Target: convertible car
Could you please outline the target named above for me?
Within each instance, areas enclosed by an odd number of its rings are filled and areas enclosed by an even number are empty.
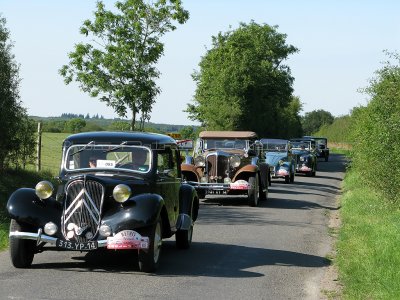
[[[261,139],[260,141],[263,146],[263,151],[266,158],[266,161],[269,166],[271,178],[283,178],[285,181],[285,183],[292,183],[294,182],[296,167],[296,162],[294,156],[291,152],[291,145],[288,140],[280,139]]]
[[[140,271],[153,272],[159,263],[163,239],[175,235],[177,248],[189,248],[192,240],[193,226],[198,214],[199,201],[195,188],[181,181],[181,157],[175,140],[168,136],[156,134],[127,132],[92,132],[72,135],[65,140],[62,147],[62,158],[58,189],[54,192],[52,183],[45,181],[39,182],[35,188],[20,188],[11,195],[7,204],[7,209],[11,218],[10,231],[10,251],[12,264],[19,269],[31,266],[35,254],[48,250],[92,251],[102,248],[114,251],[133,250],[138,251],[138,263]]]
[[[326,163],[329,159],[329,155],[330,153],[329,151],[327,138],[323,137],[304,136],[304,138],[315,140],[316,144],[316,153],[318,158],[323,158],[325,161]]]
[[[296,173],[302,173],[308,176],[316,176],[317,160],[315,142],[314,140],[306,138],[300,138],[298,139],[291,139],[290,142],[292,145],[291,153],[295,156],[296,166]]]
[[[186,161],[182,166],[182,173],[187,182],[196,188],[201,198],[208,194],[247,195],[249,206],[257,206],[260,198],[262,201],[267,199],[269,181],[269,172],[268,165],[262,155],[262,150],[261,143],[256,140],[256,133],[245,131],[203,131],[199,135],[194,151],[194,157],[186,157]]]

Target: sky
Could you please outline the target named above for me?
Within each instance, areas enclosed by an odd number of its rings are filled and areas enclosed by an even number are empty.
[[[313,110],[323,109],[335,116],[348,115],[353,107],[367,104],[368,96],[358,91],[368,86],[369,81],[387,58],[382,50],[395,51],[400,50],[400,1],[394,0],[314,0],[182,0],[183,6],[190,14],[189,20],[164,36],[165,51],[157,66],[161,74],[156,84],[162,89],[152,110],[150,121],[156,123],[187,125],[200,125],[196,122],[189,120],[185,108],[192,102],[196,87],[190,75],[196,70],[201,59],[211,47],[212,36],[238,27],[241,22],[248,23],[252,20],[259,24],[278,25],[277,32],[287,34],[286,42],[298,48],[299,52],[290,56],[285,63],[290,67],[294,81],[294,95],[299,97],[303,105],[302,115]],[[45,0],[0,0],[0,13],[6,20],[14,46],[12,50],[20,67],[20,97],[29,115],[42,117],[59,116],[63,113],[102,115],[106,118],[118,118],[117,114],[104,103],[84,93],[76,83],[65,85],[63,79],[58,73],[61,66],[68,63],[68,53],[74,50],[74,44],[84,40],[78,31],[84,20],[93,18],[96,0],[68,0],[63,1]],[[112,9],[115,1],[105,0],[106,8]]]

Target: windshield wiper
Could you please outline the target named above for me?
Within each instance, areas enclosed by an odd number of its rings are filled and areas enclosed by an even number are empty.
[[[78,153],[81,152],[86,149],[86,148],[94,143],[94,141],[90,141],[89,143],[84,146],[80,149],[69,155],[72,156],[73,156]]]
[[[123,142],[117,146],[114,147],[108,150],[103,151],[103,153],[108,153],[114,151],[123,147],[123,145],[125,145],[129,142],[125,141]]]

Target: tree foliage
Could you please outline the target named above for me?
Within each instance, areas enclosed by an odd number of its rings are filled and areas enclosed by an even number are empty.
[[[120,117],[126,117],[128,112],[132,113],[131,128],[135,129],[136,115],[140,114],[141,126],[143,130],[144,122],[149,120],[152,107],[160,90],[153,81],[159,77],[159,72],[154,65],[164,52],[164,46],[160,39],[165,34],[176,29],[175,22],[182,24],[188,19],[189,13],[183,9],[180,0],[159,0],[151,2],[140,0],[125,0],[115,2],[116,11],[106,10],[104,5],[101,1],[97,2],[97,9],[94,14],[94,21],[86,20],[79,31],[92,42],[76,44],[74,52],[69,53],[69,65],[65,65],[60,69],[60,73],[64,78],[67,84],[74,80],[78,81],[82,90],[88,93],[93,97],[97,97],[113,108]]]
[[[35,136],[30,127],[30,122],[20,100],[19,91],[20,80],[19,75],[19,65],[15,62],[15,58],[11,51],[13,46],[10,40],[10,33],[6,26],[6,20],[0,16],[0,117],[0,172],[4,171],[5,168],[11,165],[17,166],[27,160],[34,155],[35,147],[28,147]]]
[[[186,107],[190,119],[200,121],[203,127],[209,130],[253,130],[263,136],[280,137],[288,135],[285,128],[287,124],[297,118],[287,113],[296,113],[301,106],[296,108],[295,100],[292,96],[293,89],[292,87],[293,79],[291,75],[290,68],[282,63],[289,55],[299,51],[294,46],[286,44],[286,35],[277,32],[277,28],[265,24],[260,26],[253,21],[248,24],[241,23],[238,29],[219,34],[212,37],[212,48],[208,50],[199,64],[200,70],[192,75],[197,86],[193,101]]]
[[[319,131],[322,126],[325,125],[329,125],[333,123],[334,119],[334,117],[330,112],[320,109],[321,110],[316,110],[309,112],[306,113],[302,120],[302,125],[304,132],[304,134],[308,135],[312,135],[318,131]]]
[[[376,71],[376,77],[370,81],[370,85],[363,91],[372,97],[367,106],[354,110],[352,116],[354,118],[353,137],[354,141],[353,148],[353,164],[361,173],[364,181],[387,196],[387,198],[393,201],[400,201],[400,154],[400,145],[399,141],[400,135],[400,55],[396,53],[387,53],[391,61],[386,62],[380,70]]]

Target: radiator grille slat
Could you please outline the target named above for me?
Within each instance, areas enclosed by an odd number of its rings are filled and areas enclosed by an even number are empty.
[[[100,226],[101,210],[104,199],[104,189],[103,185],[95,181],[89,180],[75,180],[68,185],[66,189],[66,198],[61,222],[63,234],[66,240],[78,242],[84,242],[92,240],[96,235]]]

